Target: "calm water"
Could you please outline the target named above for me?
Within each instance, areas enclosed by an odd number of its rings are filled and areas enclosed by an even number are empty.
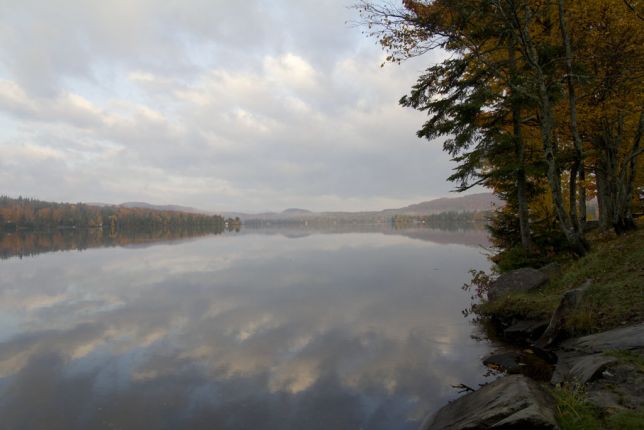
[[[470,299],[459,287],[468,279],[467,269],[488,267],[479,244],[485,242],[484,232],[404,231],[363,231],[317,233],[304,230],[247,231],[158,244],[50,252],[22,258],[6,256],[0,263],[0,429],[416,429],[424,416],[458,395],[451,385],[463,383],[472,386],[484,381],[484,369],[478,360],[491,346],[471,338],[477,329],[460,314]]]

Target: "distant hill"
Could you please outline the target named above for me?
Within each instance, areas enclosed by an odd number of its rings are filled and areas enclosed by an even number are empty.
[[[295,215],[310,214],[314,212],[305,209],[291,208],[282,211],[282,214],[291,215]]]
[[[288,209],[279,213],[273,212],[256,214],[234,213],[238,216],[244,221],[269,222],[320,222],[324,223],[341,222],[385,222],[397,215],[410,215],[417,216],[430,215],[448,212],[476,212],[493,210],[495,206],[500,206],[504,203],[491,193],[479,193],[470,195],[448,198],[441,198],[415,204],[400,208],[377,211],[353,212],[314,212],[303,209]]]
[[[205,214],[210,214],[210,212],[191,207],[184,206],[178,205],[157,205],[144,202],[126,202],[119,205],[118,206],[126,208],[139,208],[155,210],[168,211],[182,212],[186,213]]]
[[[378,211],[350,212],[315,212],[300,208],[289,208],[279,212],[252,213],[234,212],[222,212],[221,216],[233,218],[238,217],[243,221],[276,222],[294,221],[299,222],[311,221],[334,222],[386,222],[396,215],[408,215],[419,216],[436,214],[446,212],[472,212],[492,210],[496,206],[500,206],[504,203],[491,193],[479,193],[469,195],[446,198],[441,198],[410,205],[405,207]],[[215,213],[191,207],[176,205],[157,205],[144,202],[126,202],[117,206],[128,208],[137,208],[184,212],[198,214],[212,214]]]
[[[389,209],[381,212],[395,214],[413,215],[426,215],[435,214],[443,212],[465,212],[486,211],[491,210],[496,206],[502,206],[503,202],[497,197],[491,193],[480,193],[476,194],[450,198],[441,198],[412,205],[397,209]]]

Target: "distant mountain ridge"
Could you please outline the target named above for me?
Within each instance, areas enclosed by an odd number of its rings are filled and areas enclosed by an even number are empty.
[[[445,212],[470,212],[491,210],[496,206],[504,205],[502,201],[492,193],[479,193],[470,195],[448,198],[440,198],[407,206],[402,208],[385,210],[381,212],[391,212],[395,214],[416,215],[427,215]]]
[[[332,212],[314,212],[302,209],[290,209],[280,212],[271,212],[255,214],[239,213],[224,213],[224,216],[238,216],[244,221],[285,221],[290,220],[299,221],[331,219],[346,221],[385,221],[396,215],[406,215],[419,216],[436,214],[446,212],[468,212],[489,211],[498,206],[502,206],[503,202],[497,197],[491,193],[480,193],[470,195],[448,198],[440,198],[395,209],[387,209],[379,211],[347,212],[338,211]]]
[[[157,205],[144,202],[126,202],[118,205],[118,206],[128,208],[140,208],[156,210],[171,211],[182,212],[187,213],[206,214],[210,214],[213,212],[206,211],[199,209],[191,207],[178,205]]]
[[[419,216],[436,214],[444,212],[472,212],[493,210],[495,206],[500,206],[504,203],[497,197],[491,193],[480,193],[448,198],[440,198],[415,204],[400,208],[377,211],[349,212],[338,211],[316,212],[300,208],[289,208],[279,212],[252,213],[234,212],[222,212],[206,211],[191,207],[176,205],[157,205],[144,202],[126,202],[117,206],[132,208],[136,207],[149,209],[164,210],[204,214],[220,213],[224,217],[239,218],[243,221],[253,220],[258,221],[303,221],[317,219],[352,221],[368,220],[384,221],[396,215],[408,215]]]

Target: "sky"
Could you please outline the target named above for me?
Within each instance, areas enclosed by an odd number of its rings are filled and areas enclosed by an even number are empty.
[[[454,166],[439,141],[429,142],[415,137],[425,115],[397,104],[423,70],[441,59],[438,51],[399,65],[383,64],[386,53],[353,22],[359,18],[350,0],[249,0],[242,2],[215,0],[0,0],[0,194],[32,197],[51,201],[119,203],[129,201],[185,205],[208,210],[257,212],[297,207],[313,210],[373,210],[396,207],[449,195],[454,186],[445,180]]]

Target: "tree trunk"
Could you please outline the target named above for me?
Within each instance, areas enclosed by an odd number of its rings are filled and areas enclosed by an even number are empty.
[[[554,206],[561,230],[564,234],[571,249],[579,256],[583,256],[587,253],[588,245],[583,237],[583,233],[573,227],[569,216],[564,207],[561,185],[561,175],[557,161],[554,137],[554,119],[547,84],[547,80],[540,63],[540,60],[528,29],[517,19],[514,23],[519,34],[521,43],[528,62],[533,71],[535,80],[538,90],[538,103],[540,116],[540,130],[545,160],[547,164],[547,178],[551,190]],[[528,21],[529,17],[526,15],[524,19]]]
[[[553,135],[554,125],[551,108],[544,77],[541,74],[539,84],[540,106],[541,119],[540,123],[542,142],[545,158],[547,165],[547,178],[549,183],[556,212],[560,226],[574,252],[580,256],[584,256],[587,251],[587,246],[581,233],[573,227],[569,216],[565,209],[562,194],[560,173],[557,161]]]
[[[564,0],[558,0],[559,18],[560,28],[564,47],[565,57],[568,93],[568,100],[570,116],[570,124],[575,150],[575,155],[570,174],[570,215],[573,228],[582,233],[586,219],[586,200],[585,185],[583,182],[585,175],[583,163],[583,148],[577,125],[576,96],[575,86],[573,80],[572,53],[572,49],[570,37],[566,24],[564,6]],[[579,188],[579,203],[580,213],[578,222],[577,215],[577,199],[576,180],[578,174],[581,184]]]
[[[641,138],[644,131],[644,105],[640,111],[639,121],[634,140],[628,159],[625,160],[623,167],[624,170],[621,176],[624,180],[624,191],[620,207],[620,216],[621,226],[624,231],[636,229],[636,225],[633,219],[632,212],[632,203],[634,186],[637,169],[637,157],[641,154],[640,146]]]
[[[527,253],[531,251],[531,245],[529,221],[529,213],[527,195],[527,185],[525,169],[525,149],[521,131],[521,104],[516,93],[515,81],[517,76],[516,63],[516,54],[513,39],[509,44],[508,52],[509,56],[510,82],[511,90],[511,101],[513,132],[513,136],[518,166],[516,172],[517,190],[518,213],[521,241],[523,249]]]

